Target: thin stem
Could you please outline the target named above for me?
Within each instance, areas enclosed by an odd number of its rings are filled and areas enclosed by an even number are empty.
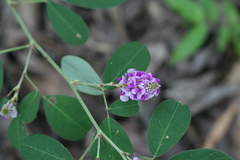
[[[23,72],[22,73],[21,77],[18,83],[14,88],[13,91],[15,91],[14,95],[12,99],[12,102],[14,102],[18,100],[18,96],[19,90],[23,81],[24,78],[27,72],[28,67],[29,65],[30,59],[32,52],[32,47],[30,47],[29,50],[26,62],[24,68]]]
[[[9,3],[13,5],[16,4],[30,3],[45,3],[48,1],[46,0],[28,0],[20,1],[16,1],[10,0]]]
[[[107,113],[107,117],[109,117],[109,108],[106,100],[106,96],[104,90],[102,89],[103,96],[105,107],[105,109]]]
[[[6,49],[0,51],[0,54],[2,54],[14,51],[27,48],[30,47],[30,44],[28,44],[26,45],[20,46],[12,48]]]
[[[38,91],[38,88],[37,87],[29,77],[26,73],[25,76],[25,77],[35,90]]]
[[[101,157],[99,155],[100,153],[100,147],[101,137],[102,136],[98,135],[98,142],[97,151],[96,160],[97,160]]]
[[[83,154],[80,158],[79,160],[83,160],[84,159],[86,155],[92,147],[95,142],[98,138],[98,135],[95,135],[94,139],[92,141]]]
[[[150,160],[154,160],[154,158],[147,157],[139,155],[136,157],[142,158],[140,159]]]

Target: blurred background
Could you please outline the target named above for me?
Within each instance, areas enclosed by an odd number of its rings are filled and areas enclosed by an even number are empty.
[[[66,3],[60,2],[73,10],[85,20],[90,30],[90,38],[84,45],[76,46],[66,44],[55,34],[47,19],[44,4],[27,4],[17,5],[17,9],[36,41],[44,48],[58,65],[63,55],[75,55],[81,57],[91,64],[98,74],[102,77],[105,64],[118,47],[130,41],[138,41],[142,43],[149,49],[151,56],[151,61],[147,71],[153,73],[161,79],[161,95],[146,102],[140,102],[140,113],[130,118],[123,118],[112,115],[124,128],[130,136],[135,152],[142,155],[150,156],[146,139],[147,126],[152,113],[159,103],[167,99],[174,99],[188,105],[191,109],[192,115],[191,125],[182,139],[170,150],[158,159],[164,160],[179,152],[191,149],[202,148],[214,148],[224,152],[236,159],[240,159],[240,119],[239,115],[240,99],[240,18],[240,0],[187,0],[174,2],[170,0],[129,0],[122,5],[113,8],[92,10],[74,6]],[[59,75],[38,52],[34,52],[31,59],[28,75],[38,87],[43,96],[60,94],[74,96],[64,80]],[[5,2],[0,0],[0,50],[26,44],[29,42]],[[47,124],[41,103],[37,118],[34,122],[26,126],[28,134],[38,133],[50,136],[58,140],[68,148],[76,160],[80,157],[90,142],[95,132],[93,128],[82,141],[75,142],[65,141],[57,136]],[[4,85],[0,96],[6,96],[18,82],[24,66],[27,55],[27,49],[0,55],[1,60],[4,66]],[[7,130],[11,119],[0,119],[0,160],[22,160],[21,154],[10,145],[7,136]],[[81,95],[94,116],[99,125],[106,116],[103,100],[101,96]],[[19,101],[34,88],[25,80],[21,87]],[[119,98],[119,90],[106,91],[107,99],[110,104]]]

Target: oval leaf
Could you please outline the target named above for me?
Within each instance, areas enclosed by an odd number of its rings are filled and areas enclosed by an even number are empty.
[[[60,95],[52,95],[44,98],[44,108],[47,120],[52,129],[61,137],[65,139],[73,141],[82,139],[90,129],[92,125],[91,122],[77,99],[72,97]]]
[[[207,27],[204,25],[200,25],[196,26],[186,33],[179,43],[177,45],[174,50],[170,60],[171,65],[172,64],[174,64],[180,61],[188,58],[194,54],[204,42],[206,39],[208,32]]]
[[[215,22],[217,21],[219,17],[218,12],[218,6],[216,1],[212,0],[200,0],[199,2],[201,3],[203,11],[205,14],[205,18],[206,18],[211,22]]]
[[[93,8],[91,9],[98,8],[104,8],[113,7],[121,4],[127,1],[125,0],[105,0],[101,1],[97,0],[62,0],[70,3],[71,3],[75,5],[76,5],[87,8]]]
[[[26,136],[26,132],[24,127],[20,119],[18,118],[14,118],[11,122],[11,123],[8,129],[8,138],[10,142],[16,149],[20,149],[23,141]]]
[[[100,125],[101,130],[115,143],[117,147],[118,147],[123,151],[129,153],[133,153],[133,150],[132,145],[128,136],[125,131],[118,122],[111,118],[106,118]],[[122,158],[116,150],[103,138],[100,143],[100,159],[107,160],[118,160],[122,159]],[[97,140],[93,145],[91,151],[91,159],[94,160],[96,159],[98,143]]]
[[[25,123],[31,123],[35,118],[37,114],[39,107],[40,99],[40,95],[38,91],[33,91],[23,98],[23,99],[20,103],[18,107],[18,115],[21,120]]]
[[[1,60],[0,61],[0,91],[1,91],[3,83],[3,74],[4,76],[3,71],[3,66]]]
[[[109,111],[114,114],[120,116],[125,117],[129,117],[135,115],[139,110],[139,106],[137,101],[131,101],[123,102],[120,100],[115,101],[111,106],[110,105]]]
[[[43,135],[37,134],[33,134],[35,135],[31,135],[25,138],[22,144],[21,151],[22,154],[25,160],[73,160],[73,158],[69,152],[61,143],[54,139],[50,137]]]
[[[183,152],[180,153],[170,158],[169,160],[232,160],[234,159],[230,157],[224,153],[221,152],[213,149],[198,149],[194,150],[191,150]]]
[[[87,40],[89,35],[87,26],[80,16],[78,15],[73,11],[63,6],[52,2],[48,2],[47,5],[47,13],[49,20],[55,31],[61,38],[63,40],[67,43],[74,45],[79,45],[85,43]]]
[[[63,72],[67,75],[70,80],[78,80],[84,83],[97,84],[102,84],[102,81],[97,74],[93,68],[84,60],[78,57],[68,55],[70,56],[64,56],[61,61],[61,64]],[[81,85],[77,85],[77,89],[82,92],[89,94],[96,95],[101,95],[102,93],[102,91],[96,86],[92,86]]]
[[[108,62],[104,70],[103,78],[104,83],[106,83],[113,82],[118,83],[118,82],[117,78],[122,76],[123,74],[127,72],[127,70],[131,68],[135,68],[137,70],[144,71],[148,67],[150,60],[150,55],[148,50],[145,46],[138,42],[131,42],[124,45],[117,49],[117,50],[112,56]]]
[[[182,105],[178,102],[174,100],[166,100],[159,105],[154,112],[151,118],[148,128],[148,132],[147,136],[148,144],[151,154],[156,157],[161,155],[163,154],[179,141],[186,131],[190,123],[191,116],[189,107],[186,105]]]

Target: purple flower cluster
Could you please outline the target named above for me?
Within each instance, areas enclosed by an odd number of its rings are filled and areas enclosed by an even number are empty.
[[[158,95],[160,92],[160,87],[161,87],[158,82],[160,81],[160,79],[154,78],[154,74],[150,73],[146,73],[143,71],[138,71],[135,69],[128,69],[127,73],[126,73],[121,77],[118,78],[120,89],[121,87],[120,94],[120,99],[125,102],[129,100],[129,98],[133,100],[137,100],[142,101],[147,100],[153,97]]]
[[[4,104],[0,110],[0,116],[2,116],[4,118],[9,118],[11,115],[12,118],[16,118],[18,113],[17,112],[16,108],[11,102],[7,102],[5,105]]]

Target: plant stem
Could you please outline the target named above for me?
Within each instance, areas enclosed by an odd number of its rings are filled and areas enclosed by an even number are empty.
[[[46,0],[30,0],[18,1],[14,0],[16,1],[11,0],[7,2],[13,5],[16,4],[30,3],[45,3],[48,1]]]
[[[105,107],[105,109],[107,113],[107,117],[109,117],[109,108],[107,103],[105,93],[103,88],[102,90],[103,96]]]
[[[28,67],[29,65],[30,59],[32,52],[32,47],[30,47],[29,50],[26,62],[24,68],[23,72],[22,73],[21,77],[18,83],[13,89],[12,91],[15,91],[13,98],[11,99],[12,103],[17,101],[18,100],[18,96],[19,90],[23,81],[24,78],[27,72]]]
[[[30,47],[30,44],[28,44],[26,45],[20,46],[12,48],[6,49],[0,51],[0,54],[2,54],[14,51],[27,48]]]
[[[86,155],[92,147],[95,142],[98,138],[98,135],[95,135],[94,139],[92,141],[83,154],[80,158],[79,160],[83,160],[84,159]]]
[[[38,88],[37,87],[32,81],[26,73],[25,76],[25,77],[35,90],[38,91]]]

